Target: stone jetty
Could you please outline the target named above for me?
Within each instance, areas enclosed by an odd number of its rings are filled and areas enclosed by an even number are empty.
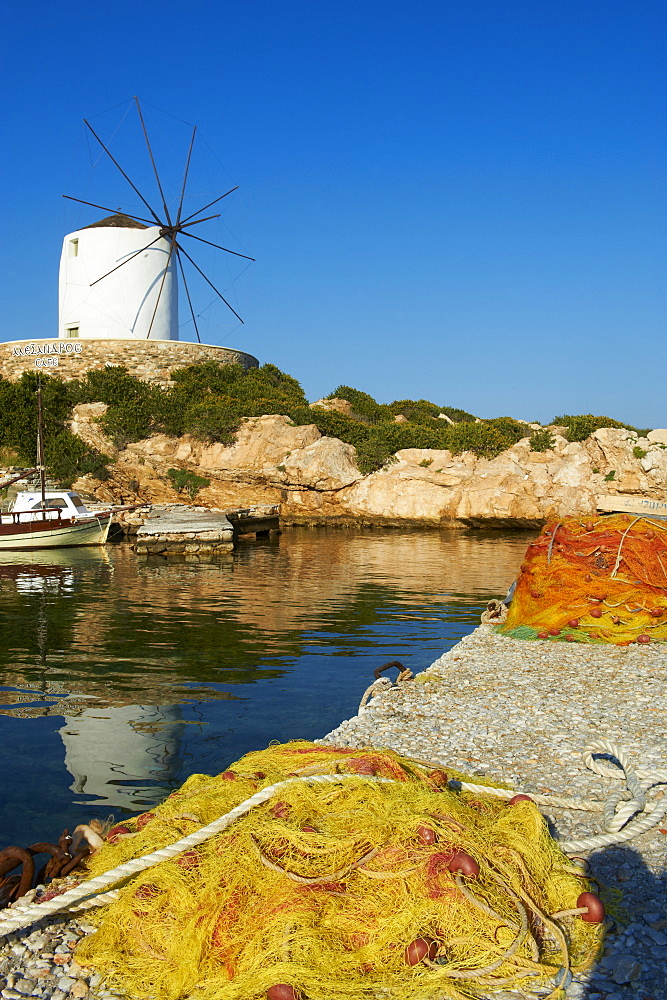
[[[134,539],[134,547],[138,554],[163,555],[208,555],[229,552],[233,549],[235,537],[248,534],[265,534],[279,527],[279,509],[275,504],[229,511],[218,510],[192,505],[161,504],[152,506],[137,530]]]

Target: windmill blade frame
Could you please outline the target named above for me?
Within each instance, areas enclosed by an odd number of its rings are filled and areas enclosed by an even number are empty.
[[[181,234],[220,251],[254,262],[254,258],[196,235],[188,230],[198,225],[220,217],[220,213],[202,217],[202,213],[218,203],[238,189],[237,185],[183,218],[183,211],[198,127],[193,126],[184,167],[176,212],[170,212],[166,192],[160,174],[139,99],[136,95],[133,99],[136,108],[143,137],[162,205],[163,218],[159,215],[86,118],[84,124],[153,218],[145,218],[119,208],[115,210],[74,196],[62,195],[67,199],[117,215],[121,212],[129,220],[151,227],[159,226],[159,235],[147,245],[136,250],[89,284],[90,288],[112,275],[156,245],[163,239],[170,243],[167,260],[161,274],[155,273],[160,283],[146,337],[151,338],[170,267],[175,281],[179,270],[182,277],[189,309],[199,344],[201,340],[194,306],[181,254],[185,257],[240,323],[244,325],[244,320],[196,262],[178,241]],[[118,225],[112,219],[103,221],[108,225]],[[176,272],[172,263],[175,255],[177,265]],[[171,320],[167,319],[167,328],[170,329]],[[178,339],[173,337],[169,333],[166,339]]]
[[[194,260],[189,255],[180,244],[176,244],[178,250],[185,255],[190,262],[230,310],[243,325],[244,321],[241,317],[210,280],[198,266]]]

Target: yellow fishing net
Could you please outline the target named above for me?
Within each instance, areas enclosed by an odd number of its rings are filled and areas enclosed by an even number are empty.
[[[667,522],[620,513],[588,521],[571,518],[547,525],[537,540],[528,547],[506,621],[498,630],[518,638],[611,643],[621,645],[667,641]]]
[[[295,741],[249,754],[217,778],[196,774],[154,810],[110,832],[110,841],[88,862],[91,876],[108,871],[122,862],[163,847],[221,816],[256,792],[291,775],[342,774],[337,783],[296,782],[275,792],[271,799],[195,849],[144,872],[122,886],[118,900],[96,913],[99,929],[77,948],[77,961],[97,969],[133,998],[217,1000],[341,1000],[480,997],[497,988],[562,984],[570,969],[588,967],[598,953],[602,929],[579,914],[549,916],[559,911],[576,910],[581,893],[589,888],[581,870],[560,852],[534,803],[450,789],[443,771],[409,761],[390,751],[338,749]],[[372,774],[392,779],[389,784],[367,780]]]

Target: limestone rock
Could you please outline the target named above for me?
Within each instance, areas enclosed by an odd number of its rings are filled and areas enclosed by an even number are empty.
[[[341,442],[338,438],[322,437],[311,444],[292,452],[289,456],[283,459],[281,470],[286,482],[322,491],[336,490],[349,485],[362,477],[356,465],[356,449],[351,445]]]
[[[322,399],[309,404],[311,408],[321,409],[323,410],[337,412],[347,416],[352,416],[352,404],[347,400],[342,398],[335,397],[328,399]]]
[[[233,444],[207,443],[188,436],[173,438],[158,434],[118,451],[103,437],[96,419],[105,412],[104,404],[86,404],[75,408],[71,426],[86,442],[114,457],[110,480],[101,484],[86,476],[75,485],[105,501],[171,503],[184,501],[169,481],[169,468],[184,468],[210,479],[210,484],[197,494],[196,503],[223,509],[254,504],[281,503],[281,514],[285,522],[408,525],[460,524],[533,528],[552,518],[595,515],[598,495],[622,492],[659,500],[667,500],[667,448],[654,435],[644,438],[623,428],[601,428],[584,442],[570,442],[553,427],[553,448],[546,452],[531,452],[528,437],[492,459],[481,458],[470,452],[454,456],[449,450],[403,449],[384,468],[365,476],[357,469],[355,448],[335,438],[322,436],[315,425],[295,426],[286,415],[268,415],[243,419]],[[327,408],[336,401],[324,399]]]
[[[647,434],[647,437],[650,442],[655,443],[667,445],[667,429],[654,429]]]
[[[339,502],[345,513],[387,524],[414,521],[424,523],[438,524],[450,518],[449,510],[452,498],[450,492],[423,477],[400,476],[392,466],[370,474],[339,494]]]
[[[104,434],[98,422],[100,417],[104,416],[107,410],[107,404],[99,402],[75,404],[69,424],[70,430],[84,441],[86,445],[112,458],[116,457],[118,450]]]

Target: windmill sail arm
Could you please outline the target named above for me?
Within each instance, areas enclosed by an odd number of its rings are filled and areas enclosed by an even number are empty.
[[[114,209],[67,195],[62,195],[62,197],[71,200],[100,209],[100,210],[109,212],[113,214],[117,214],[118,210]],[[122,213],[128,217],[137,221],[146,223],[150,226],[154,226],[156,221],[147,219],[125,212]]]
[[[222,294],[213,284],[195,262],[183,248],[180,244],[176,244],[178,250],[185,255],[190,262],[205,280],[243,325],[244,321],[236,311],[225,298]]]
[[[190,145],[188,152],[184,174],[182,185],[180,200],[178,208],[176,225],[178,226],[180,222],[182,209],[186,186],[190,165],[191,157],[195,139],[196,131],[196,126],[194,126]]]
[[[153,218],[158,225],[161,225],[160,219],[147,201],[102,141],[92,127],[88,121],[84,119],[86,125],[106,153],[123,176],[127,181],[138,196],[148,209]]]
[[[188,232],[183,232],[182,235],[190,237],[213,247],[234,255],[241,257],[255,263],[256,259],[249,256],[229,249],[225,247],[211,242]]]
[[[148,135],[138,97],[134,96],[134,100],[136,105],[149,154],[156,180],[160,193],[167,222],[171,225],[171,221],[166,200],[158,172],[152,149],[149,140]]]
[[[220,218],[220,213],[215,214],[201,219],[197,219],[187,223],[183,223],[179,224],[178,229],[180,231],[191,226],[216,218]]]
[[[237,185],[200,209],[188,216],[179,223],[182,226],[195,216],[206,210],[238,189],[238,185]]]
[[[187,298],[198,342],[201,343],[201,339],[197,322],[186,278],[185,272],[178,248],[176,251],[176,258],[180,269]]]

